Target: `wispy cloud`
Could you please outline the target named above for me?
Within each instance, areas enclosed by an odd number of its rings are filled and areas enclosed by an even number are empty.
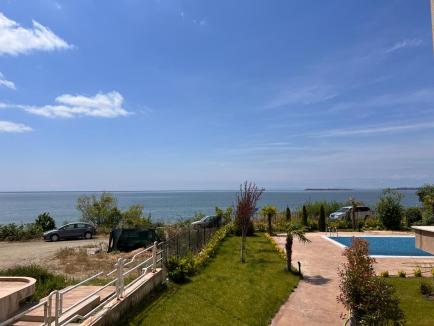
[[[419,123],[407,124],[391,125],[387,125],[373,126],[365,128],[354,128],[336,129],[330,130],[315,134],[311,134],[311,136],[316,137],[341,137],[357,135],[372,135],[390,133],[395,133],[408,131],[415,130],[434,129],[434,122],[429,122],[423,123]]]
[[[424,42],[420,39],[406,39],[396,43],[392,46],[384,51],[384,53],[391,53],[397,51],[401,49],[408,48],[415,48],[421,46],[423,43]]]
[[[0,133],[19,133],[28,132],[32,131],[32,128],[30,127],[20,123],[16,123],[8,121],[0,121]]]
[[[330,85],[317,83],[300,87],[301,86],[289,86],[283,91],[279,93],[271,100],[264,107],[268,109],[275,108],[291,105],[307,105],[325,102],[334,98],[338,96],[339,94],[334,86]]]
[[[2,86],[10,89],[15,90],[16,88],[15,84],[11,81],[6,79],[3,74],[3,73],[0,72],[0,86]]]
[[[35,50],[48,51],[63,49],[70,49],[72,46],[55,34],[48,28],[41,24],[35,21],[32,21],[33,26],[30,28],[26,28],[14,21],[8,18],[2,13],[0,11],[0,55],[12,55],[25,54]]]
[[[89,97],[81,95],[74,95],[66,94],[59,96],[55,99],[56,104],[52,105],[38,106],[19,105],[15,107],[23,108],[26,112],[51,118],[70,118],[82,116],[87,116],[105,118],[113,118],[132,114],[123,108],[123,96],[119,93],[115,91],[107,93],[99,93],[92,97]]]

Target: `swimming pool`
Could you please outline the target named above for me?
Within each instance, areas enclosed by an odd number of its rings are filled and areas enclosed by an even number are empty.
[[[434,257],[433,255],[420,249],[416,248],[415,243],[415,237],[411,236],[364,236],[360,237],[356,237],[365,240],[369,243],[369,249],[370,255],[375,256],[411,256],[430,257]],[[352,241],[353,237],[347,236],[343,236],[341,237],[328,237],[329,239],[334,241],[338,243],[339,245],[347,247],[351,246]]]

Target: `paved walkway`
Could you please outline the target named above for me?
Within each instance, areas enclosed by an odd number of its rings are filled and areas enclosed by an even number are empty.
[[[343,306],[337,302],[336,298],[339,291],[338,285],[337,272],[338,266],[344,261],[341,248],[322,237],[321,233],[312,233],[307,235],[311,242],[307,244],[302,244],[296,240],[293,246],[293,265],[297,266],[297,261],[301,261],[301,267],[304,279],[299,282],[298,286],[274,318],[271,325],[276,326],[307,325],[311,326],[320,325],[340,325],[344,322],[339,316],[346,311]],[[274,240],[283,247],[285,243],[285,237],[274,237]]]

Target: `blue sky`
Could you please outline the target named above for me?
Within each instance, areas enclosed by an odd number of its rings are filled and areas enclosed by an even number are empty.
[[[428,0],[302,1],[203,1],[127,0],[123,1],[59,0],[2,0],[0,9],[0,190],[136,190],[159,189],[235,189],[245,178],[269,189],[294,189],[308,187],[340,187],[373,188],[392,186],[412,186],[434,181],[434,68]]]

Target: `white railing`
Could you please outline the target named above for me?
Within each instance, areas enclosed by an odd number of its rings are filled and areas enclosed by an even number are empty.
[[[59,291],[52,291],[45,300],[13,317],[0,324],[0,326],[5,326],[10,325],[18,321],[30,312],[42,306],[44,310],[43,322],[40,326],[58,326],[65,325],[77,319],[85,319],[100,308],[109,300],[116,298],[119,300],[124,296],[125,290],[134,284],[150,271],[155,272],[159,264],[162,268],[164,257],[164,249],[158,251],[158,247],[161,243],[154,242],[153,245],[137,253],[127,262],[122,258],[118,258],[115,269],[106,274],[107,277],[116,274],[115,278],[103,286],[94,291],[64,310],[63,303],[64,295],[76,288],[87,283],[92,280],[104,274],[104,272],[100,272],[72,286]],[[103,290],[115,284],[115,289],[94,308],[87,314],[83,316],[76,314],[65,320],[61,320],[61,317]],[[124,268],[136,261],[136,257],[147,252],[151,252],[151,256],[124,272]],[[138,271],[138,276],[125,287],[125,277],[134,271]],[[53,304],[53,297],[54,299],[54,307]]]

